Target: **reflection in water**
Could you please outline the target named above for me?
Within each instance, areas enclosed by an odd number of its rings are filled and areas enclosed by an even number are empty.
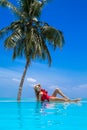
[[[17,118],[18,122],[19,129],[21,130],[23,126],[23,117],[21,107],[21,102],[17,102],[17,106],[18,114]]]
[[[47,103],[41,102],[36,102],[36,107],[35,112],[39,114],[44,114],[46,107]]]
[[[62,120],[61,116],[66,116],[67,114],[65,110],[69,104],[57,103],[42,102],[37,102],[36,105],[35,114],[35,118],[38,125],[36,126],[39,126],[41,128],[47,128],[51,126],[54,126],[58,125],[63,124],[63,120],[62,122],[61,118]]]
[[[26,128],[27,129],[33,129],[37,128],[39,129],[44,128],[48,128],[53,126],[57,126],[58,125],[63,124],[62,117],[63,115],[63,117],[67,115],[67,112],[65,110],[69,104],[58,103],[42,102],[18,102],[17,105],[17,110],[18,114],[17,116],[18,124],[18,128],[21,130]]]
[[[61,111],[67,109],[67,108],[69,104],[67,103],[62,104],[64,103],[57,103],[43,102],[37,102],[36,105],[36,112],[39,113],[43,113],[47,111],[48,114],[50,112],[46,110],[51,110],[54,114],[56,110],[56,112]]]

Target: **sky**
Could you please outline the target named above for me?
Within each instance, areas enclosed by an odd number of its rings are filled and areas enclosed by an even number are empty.
[[[65,44],[61,50],[59,48],[55,51],[53,51],[51,47],[50,50],[52,58],[52,63],[51,67],[49,67],[47,62],[46,61],[38,60],[32,61],[31,65],[28,69],[23,87],[22,98],[33,98],[35,97],[33,87],[35,84],[39,83],[43,86],[42,87],[48,90],[49,94],[53,94],[51,93],[56,89],[54,88],[59,88],[68,96],[72,98],[76,98],[79,97],[83,98],[87,98],[87,9],[86,4],[87,6],[87,1],[85,0],[54,0],[50,0],[52,1],[45,5],[42,11],[41,20],[46,22],[50,25],[62,31],[64,35],[65,40]],[[12,58],[12,51],[4,48],[4,38],[0,40],[0,98],[16,98],[21,77],[22,76],[26,61],[22,58],[17,58],[17,59],[13,61]],[[15,17],[9,9],[1,8],[0,6],[0,29],[7,26],[13,21],[16,19]],[[9,1],[15,4],[16,0],[11,0]]]

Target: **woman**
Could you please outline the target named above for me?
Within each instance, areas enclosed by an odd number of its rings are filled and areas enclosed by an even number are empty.
[[[49,96],[47,91],[44,89],[42,89],[40,84],[38,84],[34,86],[35,93],[36,95],[37,101],[56,101],[69,102],[76,102],[80,101],[80,98],[74,99],[72,100],[68,98],[68,97],[63,94],[63,93],[59,88],[55,89],[55,90],[51,96]],[[57,95],[58,94],[62,96],[62,98],[58,98]]]

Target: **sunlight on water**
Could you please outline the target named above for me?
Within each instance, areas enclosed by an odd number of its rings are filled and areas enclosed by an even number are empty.
[[[59,130],[66,130],[64,129],[71,130],[75,129],[82,130],[86,130],[87,128],[86,121],[87,123],[87,100],[82,101],[79,103],[70,103],[72,104],[66,103],[48,103],[50,102],[39,103],[34,100],[21,100],[23,101],[19,103],[15,100],[2,100],[4,99],[0,100],[0,130],[11,130],[9,129],[16,130],[48,130],[52,129]]]

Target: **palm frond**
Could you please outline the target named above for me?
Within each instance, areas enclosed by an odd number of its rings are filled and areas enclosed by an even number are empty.
[[[18,42],[17,47],[16,45],[13,49],[13,53],[12,57],[13,61],[16,57],[20,56],[21,58],[24,54],[23,51],[24,53],[23,49],[24,50],[23,44],[20,42]]]
[[[63,33],[61,31],[57,30],[54,28],[50,26],[45,25],[45,26],[42,27],[42,32],[43,34],[51,44],[52,42],[55,49],[57,45],[59,47],[61,48],[63,46],[64,40]]]
[[[49,67],[51,65],[52,59],[51,59],[51,56],[47,46],[46,46],[45,42],[43,42],[42,46],[43,46],[43,51],[42,52],[43,53],[42,59],[48,59]],[[44,56],[45,56],[45,57]],[[43,57],[44,57],[44,58]]]
[[[41,13],[42,5],[43,7],[43,2],[36,0],[20,0],[20,8],[23,13],[24,13],[27,18],[39,17]]]
[[[50,66],[51,64],[51,58],[50,53],[45,43],[46,42],[46,38],[45,40],[44,38],[40,32],[37,30],[39,29],[33,28],[32,31],[31,39],[33,48],[33,54],[34,52],[36,56],[42,58],[42,59],[46,59],[47,57],[49,64]]]
[[[8,26],[0,30],[0,38],[4,37],[5,34],[8,34],[8,37],[10,35],[15,31],[19,34],[17,35],[22,35],[23,29],[22,25],[23,27],[21,20],[19,20],[14,22],[13,22]]]
[[[14,47],[12,58],[14,60],[17,56],[16,47]]]
[[[21,20],[17,20],[17,21],[11,23],[11,29],[14,30],[18,28],[20,25],[21,27],[22,21]]]
[[[10,35],[5,41],[5,42],[4,46],[8,48],[13,48],[17,45],[18,41],[19,43],[22,37],[22,33],[20,28],[17,28],[15,32]]]
[[[13,40],[11,36],[9,36],[5,41],[4,46],[7,48],[12,48],[16,46],[16,44],[14,40]]]
[[[20,9],[22,13],[23,11],[25,15],[25,17],[29,17],[29,12],[31,3],[35,0],[19,0],[20,5]]]
[[[11,26],[12,25],[8,26],[0,30],[0,38],[1,38],[7,33],[11,30]]]
[[[39,1],[35,1],[31,4],[29,14],[30,15],[33,17],[39,17],[41,13],[41,10],[43,6],[43,3]]]
[[[0,0],[0,5],[4,7],[6,7],[8,5],[7,2],[8,4],[7,0]]]
[[[25,18],[24,14],[20,12],[21,11],[17,9],[19,8],[17,8],[11,3],[7,0],[0,0],[0,5],[3,7],[9,7],[7,8],[12,9],[13,12],[17,15],[23,18]]]

